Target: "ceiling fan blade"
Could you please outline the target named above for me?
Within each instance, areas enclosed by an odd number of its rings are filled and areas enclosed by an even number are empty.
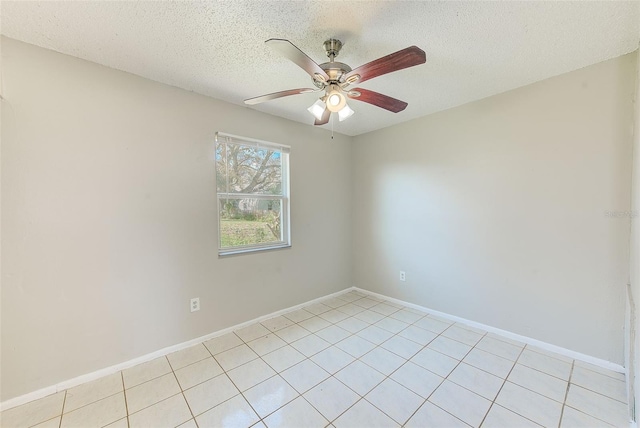
[[[345,75],[345,80],[352,76],[358,75],[361,77],[357,80],[357,84],[373,78],[396,71],[421,64],[426,63],[426,53],[416,46],[412,46],[399,51],[380,58],[358,67]]]
[[[331,111],[327,108],[326,107],[320,120],[316,119],[314,123],[314,125],[323,125],[327,123],[328,123],[329,119],[330,119]]]
[[[293,62],[304,70],[313,78],[316,73],[322,76],[325,80],[329,80],[329,77],[323,69],[315,62],[303,52],[289,41],[285,39],[277,39],[273,38],[266,41],[265,43],[285,57]]]
[[[244,100],[244,104],[253,105],[272,100],[279,98],[298,94],[314,92],[318,91],[317,89],[302,88],[298,89],[292,89],[264,95]]]
[[[350,92],[355,93],[360,93],[360,95],[356,96],[348,94],[349,98],[352,99],[368,103],[382,108],[392,112],[397,113],[405,109],[409,105],[405,102],[380,93],[361,88],[357,88]]]

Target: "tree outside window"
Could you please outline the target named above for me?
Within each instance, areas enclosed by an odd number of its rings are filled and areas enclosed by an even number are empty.
[[[271,143],[256,141],[218,133],[216,139],[216,173],[219,214],[219,246],[221,254],[286,246],[290,245],[288,220],[288,148]]]

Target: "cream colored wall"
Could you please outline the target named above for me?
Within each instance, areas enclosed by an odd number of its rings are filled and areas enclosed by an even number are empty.
[[[628,211],[631,173],[631,125],[635,55],[629,55],[467,105],[352,139],[338,134],[332,141],[327,132],[191,93],[9,39],[2,38],[2,193],[1,396],[4,400],[353,285],[355,285],[622,364],[624,296],[628,274],[628,218],[605,218],[604,211]],[[293,248],[286,250],[218,259],[212,137],[217,130],[291,145]],[[200,296],[203,310],[193,314],[188,311],[188,299]],[[399,269],[407,271],[407,282],[397,281]]]
[[[636,415],[640,408],[640,379],[638,375],[640,371],[639,363],[640,349],[640,320],[638,316],[638,304],[640,297],[640,190],[640,51],[637,51],[636,71],[636,82],[634,123],[632,188],[631,199],[631,222],[629,300],[628,304],[631,314],[629,322],[628,347],[627,359],[628,365],[627,375],[630,403],[634,405]]]
[[[626,286],[629,272],[629,217],[606,218],[605,211],[628,212],[631,177],[632,119],[636,53],[628,55],[469,104],[354,138],[353,154],[353,237],[354,285],[516,333],[619,364],[623,364],[623,334]],[[399,270],[406,271],[406,283],[398,280]]]
[[[222,102],[9,39],[2,38],[2,256],[1,401],[102,368],[351,286],[350,255],[350,190],[349,186],[350,138],[338,135],[331,141],[329,132]],[[213,137],[216,130],[291,145],[291,183],[292,249],[218,259]],[[201,297],[201,312],[189,313],[189,298]]]

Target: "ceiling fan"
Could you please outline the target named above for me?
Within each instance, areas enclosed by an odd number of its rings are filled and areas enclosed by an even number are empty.
[[[310,88],[292,89],[246,99],[245,104],[253,105],[283,97],[299,94],[324,91],[324,93],[308,110],[316,119],[314,125],[322,125],[328,123],[331,113],[338,113],[340,122],[351,116],[354,112],[347,104],[347,98],[368,103],[395,113],[402,111],[407,107],[407,103],[380,93],[361,88],[349,89],[349,86],[389,73],[425,63],[426,59],[425,52],[416,46],[412,46],[370,62],[354,69],[343,63],[334,61],[343,45],[339,39],[327,39],[323,45],[330,62],[318,64],[288,40],[274,38],[264,42],[300,67],[311,76],[315,89]]]

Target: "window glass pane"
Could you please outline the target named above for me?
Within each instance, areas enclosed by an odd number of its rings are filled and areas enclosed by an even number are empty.
[[[247,198],[243,199],[219,199],[220,235],[221,248],[226,248],[242,246],[275,243],[283,241],[282,234],[282,201],[278,199],[264,199]]]
[[[255,147],[245,146],[221,142],[216,144],[216,158],[217,192],[222,193],[249,193],[282,195],[282,154],[278,151]]]

